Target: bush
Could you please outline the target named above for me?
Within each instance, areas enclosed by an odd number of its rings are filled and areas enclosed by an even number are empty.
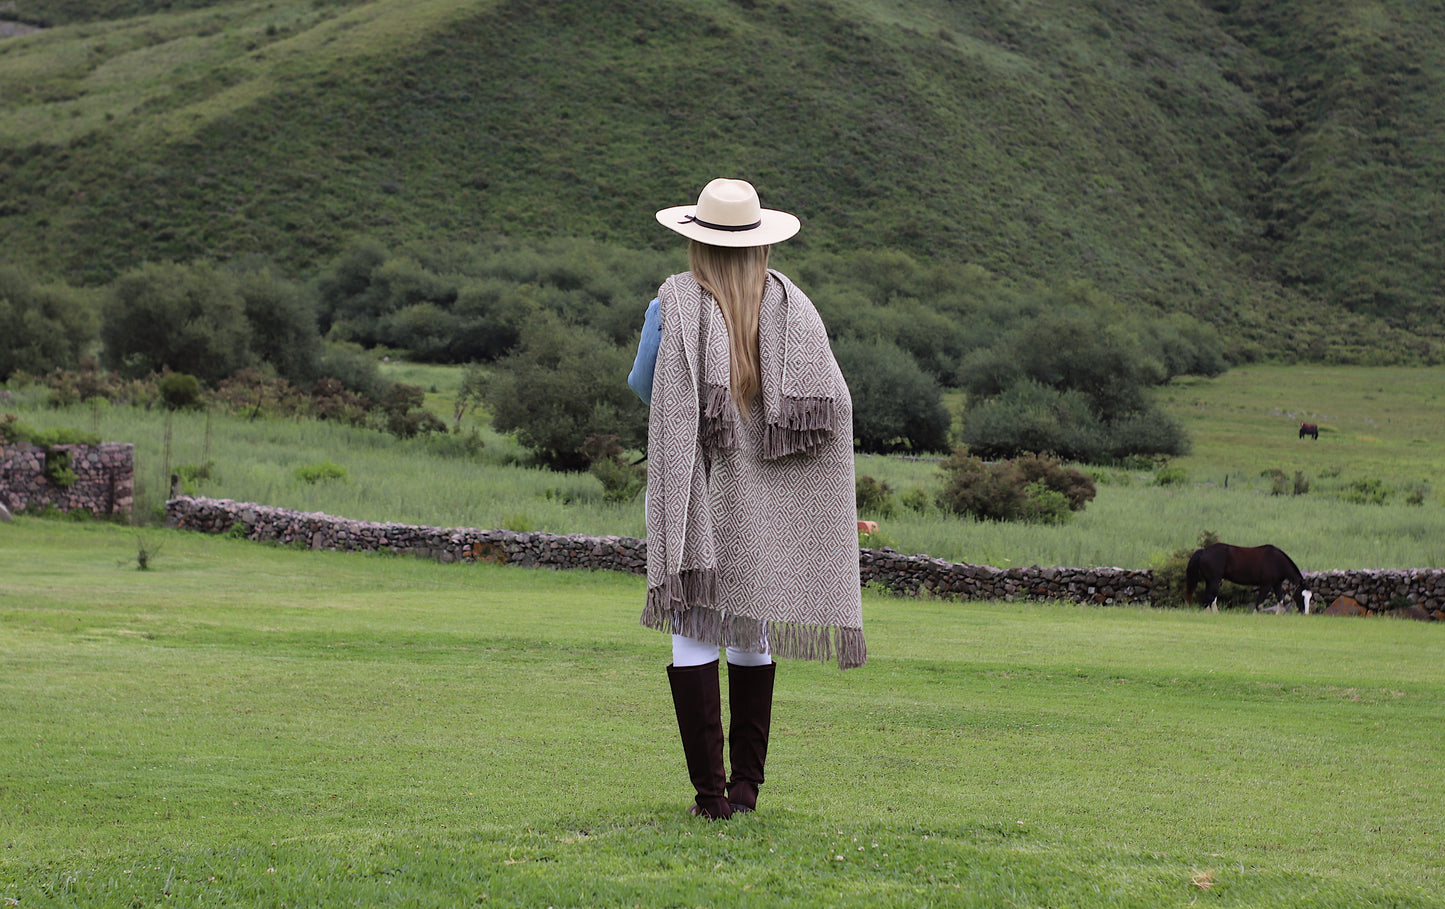
[[[1163,465],[1155,472],[1154,485],[1164,487],[1186,484],[1188,478],[1187,471],[1182,467],[1175,465]]]
[[[834,351],[851,393],[853,408],[853,434],[862,452],[881,453],[903,450],[915,452],[947,450],[951,419],[937,382],[921,368],[911,355],[891,344],[848,339],[834,343]]]
[[[557,470],[584,470],[590,463],[581,448],[589,437],[615,435],[624,449],[645,448],[648,410],[623,381],[631,366],[633,356],[590,330],[570,327],[545,314],[527,325],[517,350],[497,362],[485,383],[484,398],[498,432],[512,432],[540,463]]]
[[[1363,478],[1350,482],[1344,493],[1344,500],[1356,504],[1384,505],[1388,498],[1391,491],[1379,478]]]
[[[58,285],[41,285],[19,270],[11,267],[0,267],[0,383],[21,372],[37,375],[60,369],[74,368],[97,336],[96,320],[79,291]]]
[[[336,480],[344,482],[349,481],[349,474],[346,467],[327,461],[306,465],[301,465],[294,469],[293,474],[300,481],[312,485],[325,481]]]
[[[916,487],[901,496],[901,504],[911,511],[921,514],[927,513],[931,507],[931,498],[926,490]]]
[[[603,486],[605,500],[611,502],[629,502],[646,486],[646,470],[641,464],[628,463],[624,457],[624,450],[618,437],[612,434],[588,437],[582,447],[582,454],[590,461],[588,470]]]
[[[193,375],[211,386],[254,361],[244,303],[233,278],[210,264],[179,265],[166,263],[144,265],[120,276],[111,286],[103,310],[101,334],[107,366],[132,378],[168,370]]]
[[[893,515],[895,507],[892,488],[886,482],[880,481],[870,476],[859,476],[856,480],[856,508],[859,516],[888,518]]]
[[[170,410],[197,408],[203,403],[200,384],[196,377],[181,373],[168,373],[161,378],[157,385],[162,400]]]
[[[1030,455],[1015,461],[986,462],[961,449],[941,466],[946,476],[944,488],[938,497],[939,506],[947,511],[984,520],[1017,520],[1041,523],[1058,523],[1068,520],[1072,512],[1082,510],[1096,495],[1093,480],[1081,471],[1064,467],[1056,460],[1045,456]]]
[[[309,383],[319,378],[323,344],[318,328],[314,299],[300,287],[264,266],[237,270],[236,287],[250,331],[251,348],[257,359],[273,368],[277,374],[296,384]]]
[[[420,387],[404,383],[395,383],[387,391],[380,404],[381,421],[385,430],[399,438],[412,438],[418,435],[448,431],[445,423],[437,416],[424,408],[425,393]]]

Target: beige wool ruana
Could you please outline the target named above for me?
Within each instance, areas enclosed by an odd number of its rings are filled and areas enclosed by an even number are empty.
[[[722,645],[730,644],[787,658],[836,660],[842,669],[866,662],[860,595],[850,393],[829,347],[823,323],[809,299],[781,273],[769,270],[760,315],[761,400],[744,420],[730,396],[728,332],[717,304],[689,272],[670,277],[659,291],[663,331],[654,374],[649,432],[647,508],[648,596],[640,622],[648,627]]]

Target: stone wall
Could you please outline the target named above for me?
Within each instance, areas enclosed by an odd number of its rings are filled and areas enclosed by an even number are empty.
[[[450,529],[390,523],[371,523],[226,500],[180,497],[167,502],[167,526],[209,533],[238,533],[252,540],[302,545],[315,549],[386,551],[419,555],[443,561],[490,561],[517,565],[614,570],[642,574],[646,571],[646,541],[630,537],[522,533],[506,530]],[[962,599],[1011,600],[1059,600],[1098,605],[1150,604],[1154,574],[1149,569],[1032,567],[1007,569],[947,562],[926,556],[901,554],[890,549],[860,551],[861,583],[878,585],[905,595],[927,594]],[[1319,610],[1339,596],[1352,596],[1366,607],[1382,611],[1395,598],[1404,597],[1432,612],[1445,606],[1445,569],[1306,572]]]
[[[134,493],[134,445],[127,443],[106,443],[98,445],[67,444],[42,447],[19,443],[0,446],[0,500],[11,512],[50,506],[64,512],[80,509],[89,511],[99,517],[128,518],[132,512]],[[58,485],[46,477],[46,460],[69,455],[69,469],[76,476],[70,485]]]

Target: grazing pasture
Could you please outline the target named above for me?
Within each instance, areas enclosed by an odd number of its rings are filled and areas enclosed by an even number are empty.
[[[1341,368],[1251,366],[1209,380],[1179,379],[1161,392],[1165,408],[1184,421],[1195,442],[1192,453],[1164,465],[1090,469],[1098,483],[1098,497],[1067,525],[999,524],[956,518],[931,507],[920,513],[901,504],[910,493],[930,500],[942,484],[937,462],[858,456],[857,471],[890,484],[899,503],[890,514],[859,514],[880,524],[874,544],[947,559],[996,565],[1155,566],[1177,549],[1193,550],[1205,530],[1238,545],[1275,544],[1291,554],[1303,570],[1445,566],[1445,503],[1434,479],[1445,474],[1445,369]],[[200,494],[377,521],[643,536],[642,502],[607,503],[597,480],[586,474],[560,474],[524,467],[525,451],[490,430],[484,414],[468,413],[459,436],[403,441],[372,431],[307,421],[241,418],[185,411],[171,418],[169,457],[165,414],[126,407],[45,408],[40,391],[18,389],[5,408],[36,427],[73,426],[137,444],[139,511],[151,518],[168,490],[165,466],[213,464],[210,478],[195,483]],[[461,369],[398,363],[386,365],[389,375],[434,391],[429,403],[449,425]],[[321,478],[305,467],[329,463],[345,469],[346,478]],[[1319,441],[1297,438],[1303,419],[1320,425]],[[474,431],[482,448],[464,439]]]
[[[1437,821],[1445,814],[1445,778],[1433,768],[1445,745],[1444,628],[1407,622],[892,599],[864,593],[871,662],[848,674],[814,663],[781,666],[768,779],[757,814],[710,825],[684,815],[690,795],[667,695],[665,638],[636,625],[645,583],[635,576],[434,563],[410,558],[306,551],[193,534],[21,517],[0,534],[0,904],[13,905],[988,906],[1440,907],[1445,871]],[[151,550],[148,572],[135,567],[140,545]]]

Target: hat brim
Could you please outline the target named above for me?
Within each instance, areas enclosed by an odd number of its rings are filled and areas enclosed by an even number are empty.
[[[705,227],[691,220],[697,209],[696,203],[663,209],[656,213],[657,221],[665,227],[690,239],[714,246],[739,248],[769,245],[787,240],[800,230],[800,220],[790,213],[774,210],[762,209],[760,225],[746,230],[731,231]]]

